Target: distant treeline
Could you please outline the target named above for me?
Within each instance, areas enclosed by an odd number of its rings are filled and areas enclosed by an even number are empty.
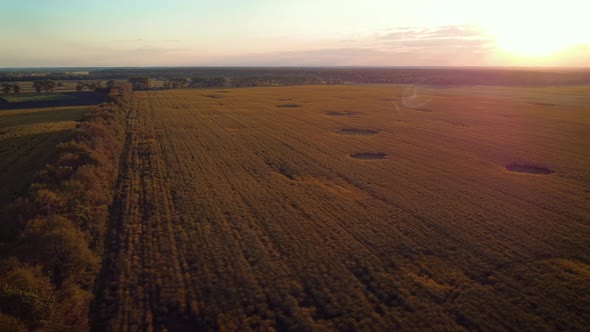
[[[228,86],[252,86],[269,85],[273,82],[279,85],[286,85],[344,83],[363,84],[412,84],[445,85],[563,85],[590,84],[590,70],[580,69],[506,68],[438,68],[348,67],[285,67],[281,68],[259,67],[197,67],[151,68],[124,68],[92,69],[86,76],[75,72],[66,72],[62,73],[48,72],[41,78],[59,80],[91,80],[128,79],[132,77],[147,77],[151,79],[166,80],[181,78],[189,79],[194,77],[211,78],[222,77],[228,79]],[[13,73],[0,73],[0,81],[32,81],[40,78],[41,74]]]
[[[195,77],[189,78],[177,77],[165,79],[162,86],[158,89],[165,89],[184,88],[188,87],[195,88],[222,87],[244,87],[267,86],[290,85],[332,84],[343,84],[342,80],[323,80],[318,77],[292,76],[257,76],[253,77],[239,77],[235,78],[219,77]],[[153,88],[149,76],[136,76],[128,79],[135,90],[144,90]]]
[[[83,74],[75,73],[77,74],[67,73],[14,73],[8,72],[6,73],[0,73],[0,82],[6,82],[29,81],[33,81],[42,79],[47,80],[86,80],[90,79],[90,74]]]
[[[0,265],[0,331],[27,331],[31,330],[66,331],[81,331],[89,329],[88,314],[104,249],[105,235],[118,172],[119,160],[123,148],[125,136],[125,118],[132,100],[132,89],[129,83],[115,83],[110,89],[106,102],[97,106],[85,117],[69,139],[58,145],[55,158],[41,170],[36,175],[27,197],[17,199],[0,211],[0,241],[2,250]]]
[[[243,81],[250,83],[273,80],[282,85],[333,83],[340,82],[362,84],[415,84],[438,85],[563,85],[590,84],[590,70],[556,69],[545,69],[539,68],[523,69],[445,68],[332,68],[328,67],[304,68],[231,68],[118,68],[98,70],[89,73],[93,79],[125,78],[137,76],[144,76],[154,79],[165,80],[175,78],[184,78],[201,77],[205,78],[224,77],[238,86]]]

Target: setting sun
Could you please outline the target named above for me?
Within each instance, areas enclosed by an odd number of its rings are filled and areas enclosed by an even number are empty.
[[[498,51],[505,52],[514,56],[535,59],[540,59],[568,51],[568,49],[577,45],[587,44],[589,40],[589,29],[583,16],[587,11],[581,8],[589,6],[579,2],[574,8],[571,2],[553,3],[546,4],[540,3],[529,3],[524,1],[516,4],[508,3],[492,7],[486,17],[480,22],[495,38]]]
[[[527,31],[519,30],[521,31],[512,31],[495,35],[496,37],[497,45],[501,51],[506,51],[515,55],[524,57],[537,58],[552,55],[565,50],[569,47],[573,46],[573,42],[562,38],[558,35],[550,32],[546,33],[539,32],[541,33],[532,34]]]

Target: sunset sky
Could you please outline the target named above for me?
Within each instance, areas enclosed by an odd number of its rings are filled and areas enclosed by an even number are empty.
[[[26,0],[0,0],[0,67],[91,66],[320,66],[557,66],[590,67],[590,0],[541,1],[513,0],[480,1],[474,0],[414,0],[410,1],[378,0],[351,1],[343,0],[242,0],[197,1],[193,0],[160,1],[152,0],[58,0],[48,1]]]

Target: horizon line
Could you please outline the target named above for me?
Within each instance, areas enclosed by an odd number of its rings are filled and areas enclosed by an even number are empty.
[[[275,69],[282,68],[322,68],[345,69],[351,68],[384,69],[569,69],[573,70],[577,69],[590,70],[590,66],[512,66],[508,65],[504,66],[500,65],[462,66],[448,65],[429,65],[425,66],[421,65],[400,66],[360,65],[341,66],[327,65],[262,65],[258,66],[248,65],[161,65],[154,65],[152,66],[30,66],[8,67],[0,67],[0,71],[14,70],[51,69],[116,69],[167,68],[200,68],[205,69],[210,68],[214,69],[225,68],[255,69],[266,68],[271,68]]]

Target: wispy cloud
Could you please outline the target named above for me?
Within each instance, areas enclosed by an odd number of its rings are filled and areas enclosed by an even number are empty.
[[[398,27],[379,31],[368,35],[340,40],[338,44],[334,44],[330,47],[297,51],[247,55],[238,57],[225,57],[213,59],[211,64],[226,65],[241,63],[249,65],[339,65],[343,66],[354,65],[397,65],[401,66],[420,65],[485,65],[488,57],[496,47],[494,38],[478,27],[467,25],[448,25],[428,28],[420,27]]]
[[[489,48],[495,46],[495,39],[485,31],[477,26],[467,25],[443,26],[429,28],[407,27],[396,28],[383,33],[378,33],[374,35],[374,39],[373,46],[382,46],[388,48],[404,48],[411,47],[420,48],[420,51],[424,51],[424,48],[429,48],[433,50],[441,50],[446,51],[453,48]]]

